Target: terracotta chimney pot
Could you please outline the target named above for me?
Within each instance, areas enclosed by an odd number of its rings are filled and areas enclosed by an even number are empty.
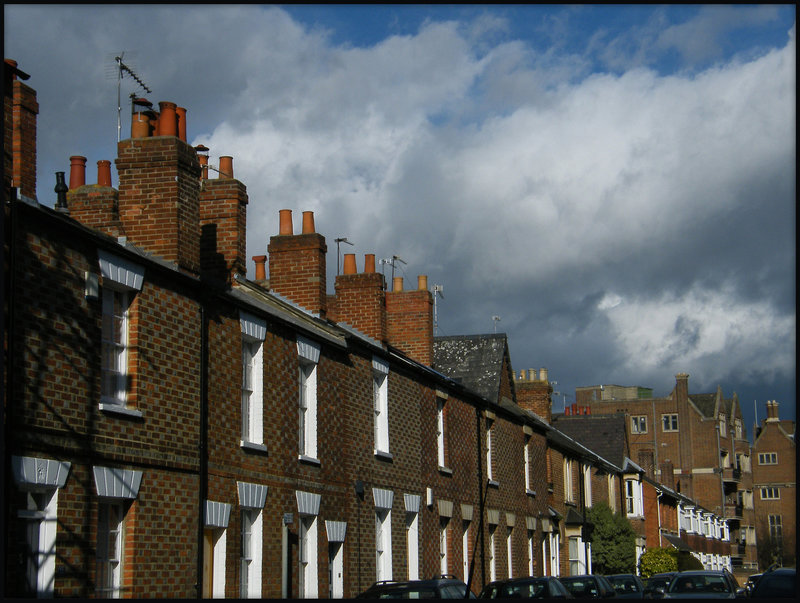
[[[303,211],[302,214],[302,234],[310,234],[315,233],[314,215],[313,211]]]
[[[230,156],[220,156],[219,173],[219,179],[233,179],[233,158]]]
[[[150,131],[150,136],[159,136],[159,113],[155,111],[151,111],[149,115]]]
[[[111,178],[111,164],[110,160],[99,160],[97,163],[98,174],[97,181],[97,185],[105,187],[112,187]]]
[[[201,167],[201,178],[204,180],[208,179],[208,155],[202,155],[198,154],[198,160]]]
[[[292,215],[292,211],[289,209],[280,209],[279,212],[279,235],[293,235]]]
[[[131,123],[131,138],[144,138],[150,136],[150,121],[148,115],[142,112],[135,113]]]
[[[265,265],[267,257],[266,255],[261,255],[259,256],[253,256],[252,258],[255,263],[255,280],[260,281],[266,280],[266,276]]]
[[[355,254],[351,253],[344,254],[343,274],[348,275],[357,274],[357,268],[356,263]]]
[[[71,156],[70,159],[71,166],[70,167],[70,174],[69,189],[72,190],[85,184],[85,171],[87,158],[82,156]]]
[[[418,290],[426,290],[428,289],[427,280],[427,275],[418,275]]]
[[[393,278],[393,291],[403,291],[403,277],[401,276],[397,276]]]
[[[161,101],[159,104],[160,111],[159,124],[159,136],[177,136],[177,121],[176,104],[171,102]]]
[[[186,127],[186,115],[187,111],[186,108],[180,107],[176,107],[176,111],[178,128],[178,135],[181,140],[185,142],[187,141],[186,136],[187,136]]]
[[[376,269],[375,258],[375,254],[365,254],[365,265],[364,272],[370,274],[375,273]]]

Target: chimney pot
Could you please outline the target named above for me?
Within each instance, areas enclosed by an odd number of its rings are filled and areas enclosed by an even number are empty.
[[[302,234],[308,234],[315,233],[314,215],[313,211],[303,211],[302,214]]]
[[[426,290],[428,289],[427,280],[427,275],[418,275],[418,290],[423,291],[421,290]]]
[[[293,235],[292,215],[292,211],[289,209],[280,209],[279,212],[279,235]]]
[[[266,276],[265,265],[267,257],[266,255],[261,255],[259,256],[253,256],[252,258],[255,263],[255,281],[261,281],[266,280]]]
[[[233,179],[233,158],[230,156],[221,156],[220,159],[219,174],[219,178],[222,179],[224,178]]]
[[[357,268],[356,263],[355,254],[351,253],[344,254],[343,274],[348,275],[357,274]]]
[[[97,179],[97,185],[105,187],[111,187],[111,164],[110,160],[99,160],[97,163],[98,174]]]
[[[543,381],[547,381],[548,379],[548,372],[546,368],[542,368],[540,371],[540,380]]]
[[[70,174],[69,189],[72,190],[85,184],[85,171],[87,158],[82,156],[71,156],[70,159],[71,166],[70,167]]]
[[[393,291],[403,291],[403,277],[401,276],[397,276],[393,278]]]
[[[375,255],[373,254],[365,254],[365,263],[364,272],[370,274],[376,272]]]
[[[176,107],[176,112],[178,123],[178,135],[181,140],[185,142],[187,141],[186,122],[186,117],[187,109],[182,107]]]
[[[150,136],[150,118],[146,113],[142,112],[135,113],[131,123],[131,138],[145,138]]]
[[[208,180],[208,156],[204,155],[198,154],[198,161],[201,167],[201,180]]]
[[[177,136],[177,121],[178,119],[176,111],[177,107],[175,103],[164,101],[159,102],[160,116],[158,121],[159,125],[159,129],[158,131],[160,136]]]

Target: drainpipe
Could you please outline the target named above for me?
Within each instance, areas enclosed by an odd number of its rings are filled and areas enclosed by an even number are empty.
[[[486,496],[488,495],[488,482],[484,484],[482,460],[483,456],[481,443],[482,439],[481,422],[481,414],[480,409],[476,407],[476,442],[478,462],[479,502],[479,514],[478,531],[476,535],[467,583],[467,588],[465,594],[465,598],[469,596],[472,581],[474,573],[474,567],[478,549],[477,544],[480,539],[481,561],[482,584],[486,584],[484,553],[485,540],[483,532]]]
[[[658,524],[658,528],[659,548],[663,547],[662,546],[661,524],[660,513],[660,499],[664,492],[659,490],[657,492],[657,504]]]
[[[200,406],[200,427],[198,451],[199,457],[199,500],[197,570],[197,585],[196,590],[198,599],[203,599],[203,585],[204,581],[203,566],[205,531],[205,508],[207,496],[208,482],[207,436],[208,428],[208,386],[207,381],[208,359],[208,319],[203,300],[200,305],[201,339],[200,361],[201,365],[200,376],[201,401]]]

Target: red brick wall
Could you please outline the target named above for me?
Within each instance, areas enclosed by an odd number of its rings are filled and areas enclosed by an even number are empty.
[[[37,155],[36,130],[36,124],[39,108],[35,91],[21,81],[15,80],[11,83],[13,94],[11,114],[13,124],[12,145],[12,176],[15,186],[20,188],[22,195],[36,199],[36,159]]]
[[[433,364],[433,299],[431,294],[427,289],[404,291],[406,290],[386,292],[387,324],[388,340],[390,344],[420,363],[429,366]]]
[[[387,338],[386,293],[385,294],[383,275],[374,272],[372,273],[346,274],[338,275],[335,282],[335,310],[329,307],[328,315],[332,320],[345,323],[377,341],[384,342]]]
[[[319,313],[322,317],[327,314],[326,275],[326,256],[327,248],[324,237],[316,233],[307,233],[296,235],[279,235],[271,237],[268,247],[270,288],[277,293],[289,299],[298,305],[313,313]]]
[[[219,179],[203,180],[199,196],[200,241],[201,270],[205,274],[211,275],[229,282],[234,274],[244,275],[246,271],[246,213],[248,198],[245,186],[236,179]]]

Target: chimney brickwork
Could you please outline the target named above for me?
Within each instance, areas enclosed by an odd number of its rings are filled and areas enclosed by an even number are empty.
[[[211,180],[204,180],[199,195],[200,227],[201,231],[200,240],[201,274],[220,280],[230,281],[235,274],[245,275],[246,271],[246,213],[248,198],[245,185],[239,181],[231,178],[219,178]]]
[[[387,295],[385,291],[383,274],[371,272],[356,273],[355,260],[353,254],[345,254],[345,273],[337,276],[335,282],[335,320],[349,325],[368,336],[382,343],[387,342],[387,318],[386,301]],[[353,260],[352,270],[349,266],[349,259]]]
[[[36,91],[17,79],[8,66],[16,67],[16,61],[6,60],[7,65],[4,70],[5,86],[11,85],[11,97],[4,95],[5,124],[4,147],[6,151],[11,150],[11,168],[5,177],[11,176],[11,186],[19,188],[22,195],[36,200],[37,118],[39,110]],[[4,168],[9,167],[5,161]]]
[[[149,138],[129,139],[119,142],[116,163],[119,180],[119,213],[124,232],[130,242],[168,261],[176,263],[180,269],[192,274],[200,274],[200,240],[199,195],[200,167],[195,149],[175,136],[159,136]]]
[[[327,316],[326,271],[326,259],[327,247],[324,237],[317,233],[304,233],[299,235],[289,234],[282,234],[271,237],[268,245],[270,289],[309,311],[323,317]]]
[[[552,420],[552,404],[551,397],[553,390],[547,376],[547,370],[543,368],[538,375],[536,369],[522,370],[518,378],[515,374],[515,388],[518,405],[522,408],[533,412],[550,424]]]
[[[433,298],[426,285],[427,279],[420,277],[419,285],[417,290],[404,290],[400,287],[393,291],[386,293],[386,324],[388,343],[400,350],[411,358],[430,367],[433,363]]]

